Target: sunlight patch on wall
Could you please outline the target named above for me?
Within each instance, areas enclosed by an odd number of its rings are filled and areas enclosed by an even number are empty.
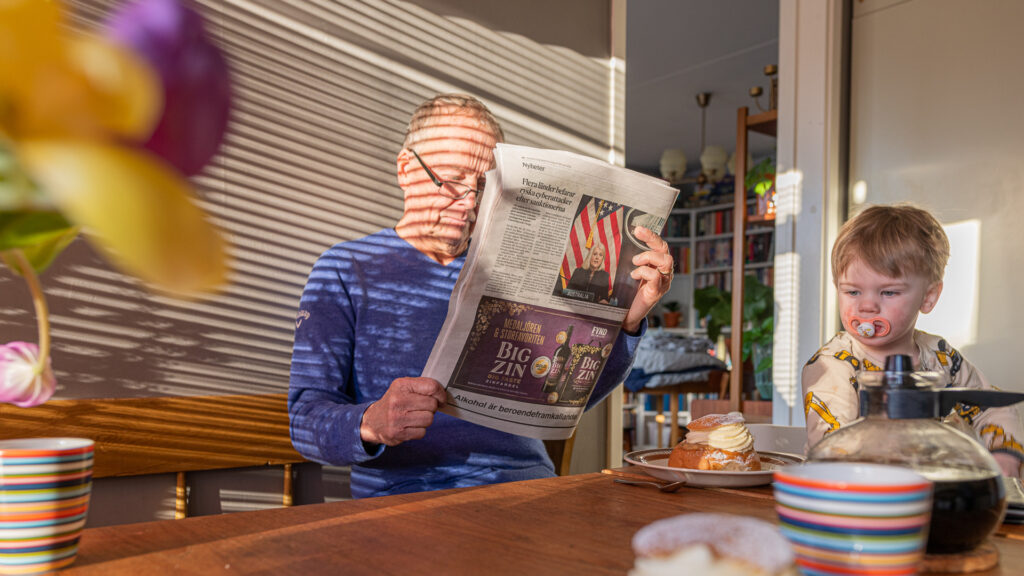
[[[795,245],[795,223],[800,214],[803,176],[802,171],[792,169],[778,172],[776,180],[776,244],[774,289],[776,310],[773,358],[773,423],[793,425],[794,406],[801,406],[800,371],[802,363],[794,346],[798,341],[800,293],[800,258]],[[785,407],[779,406],[780,401]]]
[[[778,174],[776,178],[776,205],[777,209],[776,220],[776,227],[792,223],[795,219],[800,209],[802,179],[804,174],[798,170],[788,170]],[[788,245],[787,249],[792,249],[792,245]]]
[[[609,100],[608,117],[609,125],[607,162],[620,166],[624,166],[625,160],[624,150],[619,147],[619,140],[624,140],[623,129],[620,125],[624,116],[624,108],[617,87],[624,85],[625,71],[625,61],[615,57],[608,59],[609,73]]]
[[[867,194],[867,184],[865,180],[860,180],[853,184],[851,192],[851,204],[855,206],[862,204],[866,202]]]
[[[977,341],[978,298],[979,290],[981,225],[980,220],[973,219],[945,225],[944,229],[950,241],[950,258],[944,274],[943,287],[938,303],[931,313],[920,315],[917,324],[918,329],[943,337],[956,348],[972,345]]]
[[[796,337],[799,319],[799,283],[800,263],[799,254],[792,252],[777,254],[775,258],[775,294],[776,318],[773,354],[773,372],[774,398],[783,401],[790,409],[797,404],[800,396],[799,374],[802,366],[797,357],[797,352],[790,344],[798,341]]]

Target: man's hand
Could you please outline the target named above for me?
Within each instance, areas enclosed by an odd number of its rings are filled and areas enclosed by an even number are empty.
[[[639,329],[642,321],[668,290],[671,285],[674,262],[668,251],[668,244],[651,230],[638,226],[635,230],[635,237],[647,244],[650,249],[634,257],[632,263],[638,267],[631,272],[631,278],[641,281],[637,293],[623,321],[623,329],[634,335]]]
[[[381,399],[371,404],[364,413],[360,427],[360,434],[363,441],[368,443],[394,446],[406,441],[423,438],[426,432],[426,428],[432,424],[435,412],[446,403],[446,393],[438,381],[428,378],[416,377],[395,379]]]

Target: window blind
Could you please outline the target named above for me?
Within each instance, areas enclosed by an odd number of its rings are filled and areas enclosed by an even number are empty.
[[[350,2],[321,0],[206,0],[192,4],[203,14],[209,32],[226,53],[232,69],[234,107],[225,145],[194,182],[199,203],[228,237],[232,262],[231,281],[219,293],[188,302],[154,293],[139,281],[116,272],[80,237],[41,278],[51,309],[53,361],[61,398],[117,398],[146,396],[280,393],[287,389],[295,311],[308,272],[318,255],[330,245],[395,225],[402,212],[402,196],[395,179],[395,162],[409,116],[419,102],[439,92],[468,92],[484,100],[500,120],[510,143],[576,151],[603,159],[622,159],[623,65],[604,56],[580,53],[567,46],[538,42],[523,34],[481,25],[469,17],[443,14],[408,1]],[[0,340],[35,340],[35,324],[29,296],[20,279],[0,269]],[[75,29],[96,30],[117,3],[110,0],[76,0],[70,3]],[[582,2],[580,6],[609,11],[607,2]],[[561,10],[567,29],[572,28],[571,10]],[[468,8],[485,13],[492,0]]]

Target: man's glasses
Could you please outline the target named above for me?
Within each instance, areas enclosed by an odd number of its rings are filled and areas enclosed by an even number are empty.
[[[435,185],[438,186],[438,192],[443,196],[455,200],[460,200],[468,196],[471,192],[475,193],[478,199],[482,194],[482,189],[475,189],[464,183],[451,180],[442,180],[429,168],[416,151],[410,148],[410,150]]]

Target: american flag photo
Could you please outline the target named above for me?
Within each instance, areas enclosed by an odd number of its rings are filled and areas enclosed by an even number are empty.
[[[596,242],[602,245],[604,254],[601,269],[607,273],[597,276],[602,285],[595,291],[595,301],[608,300],[612,295],[621,252],[625,206],[597,198],[583,198],[569,235],[569,239],[559,273],[559,285],[555,292],[572,297],[582,296],[564,293],[570,288],[569,284],[574,272],[588,267],[587,259],[591,257]]]

